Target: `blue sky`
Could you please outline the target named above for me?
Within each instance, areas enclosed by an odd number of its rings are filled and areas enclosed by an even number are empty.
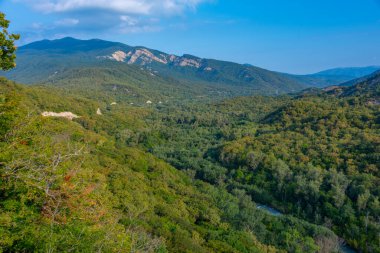
[[[10,30],[21,34],[21,44],[42,39],[53,39],[68,36],[85,39],[96,38],[122,42],[131,45],[140,45],[180,55],[187,53],[206,58],[212,58],[250,64],[272,70],[293,73],[311,73],[330,68],[339,67],[380,65],[380,0],[225,0],[7,0],[0,2],[0,9],[12,22]]]

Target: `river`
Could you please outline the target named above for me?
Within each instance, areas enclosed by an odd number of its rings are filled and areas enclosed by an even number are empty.
[[[257,208],[261,210],[263,210],[269,214],[273,216],[274,216],[278,217],[283,215],[283,213],[273,208],[266,205],[261,204],[257,204]],[[343,242],[339,247],[340,247],[339,249],[341,253],[357,253],[359,252],[350,247]]]

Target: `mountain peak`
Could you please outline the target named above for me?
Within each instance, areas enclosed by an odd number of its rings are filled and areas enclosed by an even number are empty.
[[[150,76],[157,76],[180,82],[193,83],[197,84],[202,83],[211,90],[218,90],[222,87],[227,90],[226,94],[232,93],[247,94],[255,93],[276,95],[281,93],[294,92],[305,88],[304,84],[290,78],[285,75],[254,67],[249,67],[237,63],[207,59],[188,54],[179,56],[140,46],[134,47],[121,43],[106,41],[98,39],[82,40],[69,37],[60,39],[39,41],[21,47],[18,53],[18,67],[6,76],[13,77],[18,81],[31,83],[38,82],[54,77],[56,73],[60,73],[66,70],[75,69],[100,67],[105,68],[117,68],[131,70],[126,65],[133,65],[140,66],[139,69],[145,73],[139,73],[145,75],[147,71]],[[37,60],[41,63],[38,67],[31,64]]]
[[[19,48],[21,50],[40,50],[47,51],[51,50],[68,53],[72,52],[81,51],[89,51],[119,46],[129,47],[129,46],[116,42],[112,42],[98,39],[82,40],[71,37],[64,37],[64,38],[52,40],[43,40],[30,43]]]

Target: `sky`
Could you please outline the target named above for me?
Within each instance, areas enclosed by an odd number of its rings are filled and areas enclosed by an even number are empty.
[[[133,46],[143,46],[179,55],[190,54],[205,58],[210,58],[249,64],[276,71],[298,74],[314,73],[322,70],[339,67],[354,67],[380,65],[380,0],[199,0],[0,0],[0,9],[11,22],[10,31],[21,34],[20,45],[43,39],[57,39],[68,36],[83,39],[96,38],[124,43]]]

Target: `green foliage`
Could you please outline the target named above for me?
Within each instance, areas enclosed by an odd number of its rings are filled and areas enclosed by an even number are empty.
[[[19,35],[13,34],[9,34],[7,30],[9,26],[10,23],[11,22],[5,19],[5,14],[1,12],[0,13],[0,30],[1,28],[0,37],[0,70],[8,70],[14,68],[16,65],[15,60],[16,56],[15,54],[16,48],[14,44],[15,40],[19,40]]]
[[[132,66],[110,68],[103,66],[71,70],[50,80],[51,87],[42,86],[24,87],[0,78],[0,249],[4,252],[74,251],[83,252],[103,251],[110,252],[337,252],[339,244],[338,236],[343,238],[349,245],[364,252],[379,252],[380,213],[379,130],[378,84],[376,79],[354,87],[355,92],[330,95],[322,93],[275,97],[245,97],[217,102],[206,99],[178,99],[186,96],[186,89],[171,90],[174,86],[165,83],[165,79],[153,79]],[[43,111],[75,113],[81,117],[72,121],[62,118],[41,117]],[[285,215],[273,216],[258,208],[256,202],[276,208]],[[144,102],[153,96],[174,101],[168,103],[148,105]],[[157,91],[163,87],[169,90],[165,93]],[[174,100],[173,94],[183,94]],[[103,114],[96,114],[98,107]]]
[[[380,141],[379,136],[379,107],[367,101],[374,101],[373,93],[360,93],[359,97],[336,98],[324,95],[307,95],[295,98],[285,97],[273,99],[251,98],[237,98],[217,105],[180,107],[175,111],[166,111],[162,109],[147,122],[156,122],[159,134],[154,133],[163,139],[155,147],[150,148],[151,152],[198,179],[217,185],[229,190],[241,189],[248,193],[255,201],[275,207],[284,212],[313,223],[330,228],[354,247],[366,252],[379,252],[379,225],[378,206],[380,177],[379,168]],[[278,237],[276,246],[293,252],[300,251],[288,243],[280,243],[285,234]],[[262,232],[256,227],[255,234],[265,242],[273,243],[260,236]],[[294,245],[307,245],[309,239],[303,238],[300,243],[296,241]],[[288,238],[296,238],[296,229]],[[308,236],[318,243],[318,236]],[[373,87],[379,87],[377,82]],[[308,233],[299,233],[303,236]]]
[[[208,195],[195,187],[189,178],[166,163],[134,147],[128,147],[126,143],[132,143],[129,138],[118,138],[118,129],[127,129],[132,133],[143,126],[144,109],[125,107],[111,109],[100,116],[94,113],[99,104],[90,100],[68,96],[63,101],[59,90],[38,88],[25,88],[1,79],[0,92],[1,99],[0,110],[2,137],[0,144],[0,250],[6,252],[37,252],[41,251],[58,252],[74,251],[79,252],[220,252],[220,248],[227,252],[260,252],[269,250],[275,252],[275,248],[260,243],[253,234],[235,228],[221,219],[222,212]],[[83,116],[74,122],[64,119],[44,118],[39,114],[45,110],[60,111],[64,108]]]

